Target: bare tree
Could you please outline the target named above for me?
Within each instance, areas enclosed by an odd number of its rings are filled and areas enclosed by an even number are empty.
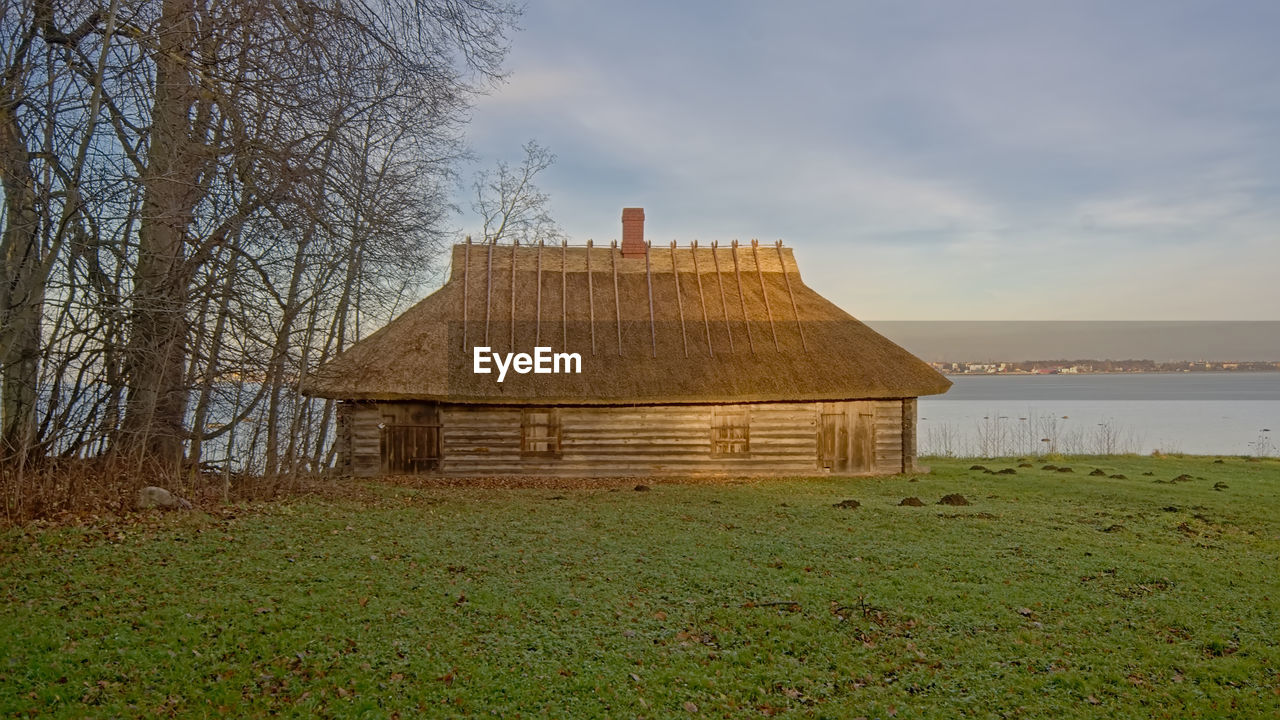
[[[563,237],[563,233],[551,217],[549,211],[549,196],[538,188],[535,182],[536,176],[554,164],[556,157],[547,149],[531,139],[523,146],[524,158],[515,168],[501,160],[493,171],[481,171],[473,183],[474,197],[471,208],[482,220],[482,237],[487,241],[512,240],[522,242],[552,241]]]
[[[519,11],[505,0],[384,0],[356,4],[302,0],[68,0],[0,0],[0,173],[5,197],[0,212],[0,458],[0,481],[19,454],[73,457],[107,453],[176,469],[184,458],[198,465],[209,451],[228,468],[282,470],[322,466],[331,459],[325,437],[332,423],[332,403],[302,399],[296,389],[304,374],[392,315],[429,280],[446,238],[447,194],[470,99],[500,78],[506,38]]]

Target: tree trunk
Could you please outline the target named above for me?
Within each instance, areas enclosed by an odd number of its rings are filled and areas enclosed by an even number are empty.
[[[34,441],[37,390],[41,344],[41,321],[44,299],[44,274],[39,236],[39,214],[36,204],[35,180],[28,158],[28,151],[13,108],[4,102],[0,107],[0,170],[5,198],[5,223],[0,242],[0,458],[27,458]]]
[[[195,44],[195,4],[190,0],[167,0],[163,3],[155,53],[156,84],[147,167],[141,180],[144,187],[129,347],[129,388],[123,425],[122,445],[135,458],[156,463],[167,471],[177,471],[182,461],[188,391],[184,386],[187,333],[187,304],[190,279],[185,263],[186,239],[200,193],[197,180],[201,163],[191,125],[199,92],[189,67]]]

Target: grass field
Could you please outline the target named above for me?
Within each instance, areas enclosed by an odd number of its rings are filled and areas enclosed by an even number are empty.
[[[0,530],[0,714],[73,717],[164,716],[517,717],[1280,717],[1280,462],[1180,457],[1054,459],[1073,473],[1018,467],[1014,476],[969,470],[974,461],[935,460],[931,475],[857,480],[816,479],[593,489],[456,489],[373,485],[366,499],[297,501],[203,513],[152,515],[89,527]],[[964,494],[969,506],[936,505],[948,493]],[[1015,468],[1017,460],[982,461],[991,470]],[[923,507],[898,506],[908,495],[922,499]],[[847,498],[861,502],[857,509],[832,507]],[[1095,467],[1124,478],[1090,476]]]

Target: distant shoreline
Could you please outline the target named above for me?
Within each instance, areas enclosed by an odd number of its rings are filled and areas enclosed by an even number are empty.
[[[1203,369],[1189,370],[1085,370],[1070,372],[1042,372],[1017,370],[1011,371],[956,371],[934,368],[947,377],[963,376],[968,377],[993,377],[1006,376],[1029,377],[1053,377],[1083,375],[1222,375],[1232,375],[1271,374],[1280,373],[1280,367],[1270,369],[1260,368],[1253,368],[1242,370]]]

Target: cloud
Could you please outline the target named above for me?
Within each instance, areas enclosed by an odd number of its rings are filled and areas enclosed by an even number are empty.
[[[1280,148],[1270,138],[1280,121],[1280,84],[1272,71],[1280,56],[1267,31],[1280,12],[1267,3],[1212,7],[1195,3],[941,4],[813,5],[735,4],[733,12],[665,3],[632,5],[563,2],[529,7],[526,32],[515,38],[509,84],[477,103],[472,139],[481,157],[509,157],[530,136],[549,146],[561,159],[544,177],[557,219],[576,239],[616,237],[621,206],[643,203],[656,238],[783,238],[798,249],[811,283],[867,317],[1156,317],[1258,317],[1273,284],[1260,263],[1280,261]]]

